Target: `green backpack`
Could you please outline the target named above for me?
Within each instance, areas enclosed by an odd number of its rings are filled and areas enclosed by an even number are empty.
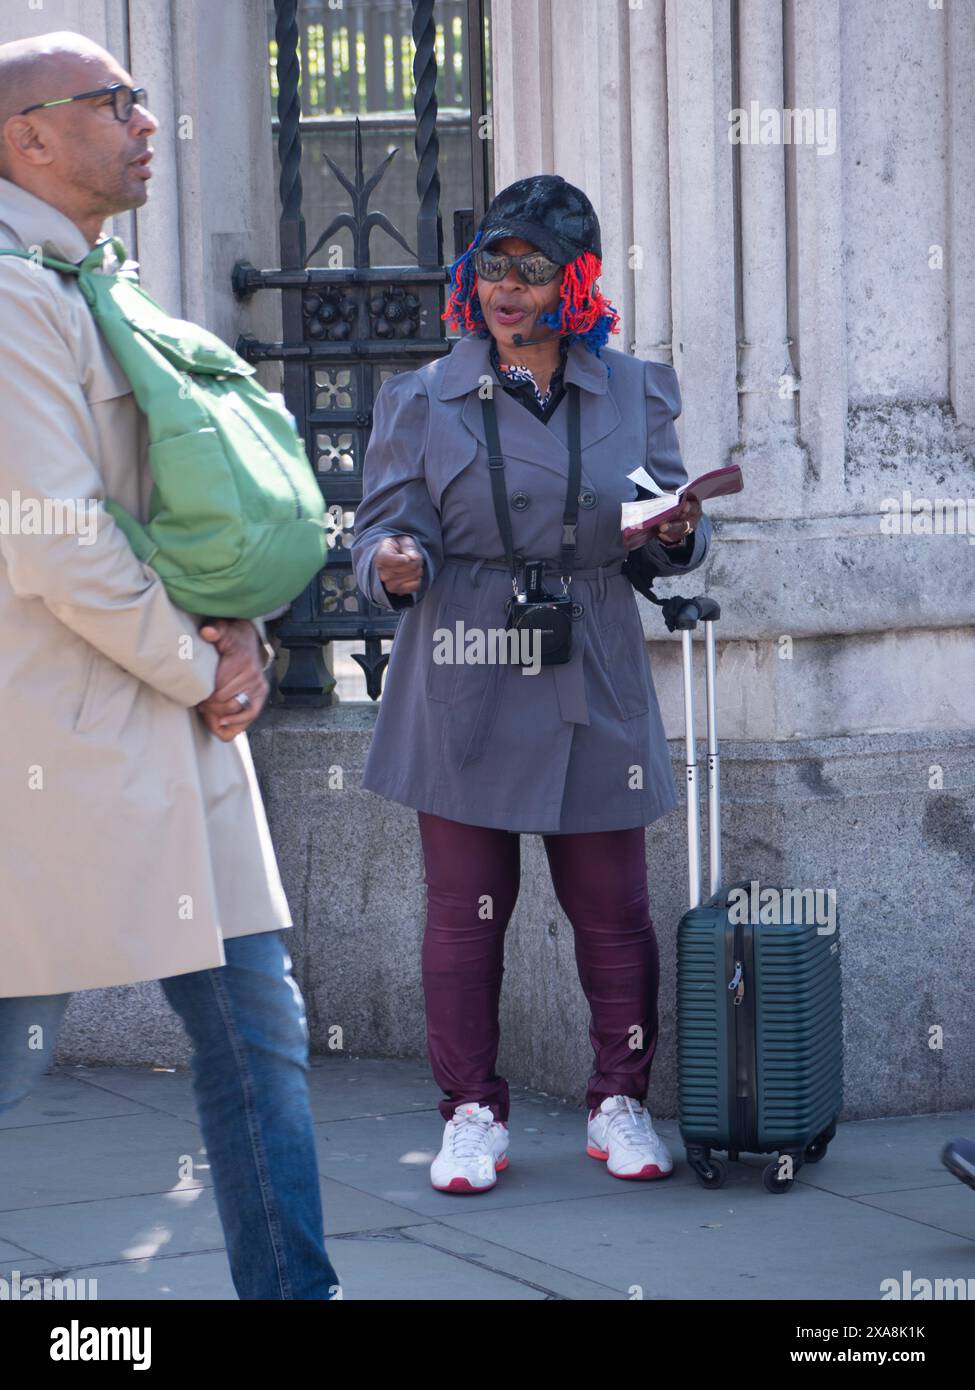
[[[44,266],[78,277],[78,285],[115,358],[131,383],[137,407],[147,416],[150,467],[154,483],[146,527],[110,498],[103,505],[124,532],[138,558],[155,569],[174,603],[189,612],[213,617],[255,618],[291,603],[327,561],[329,523],[321,490],[291,418],[256,381],[253,368],[215,335],[195,324],[171,317],[140,287],[135,267],[125,266],[126,248],[117,237],[98,243],[78,265],[43,256]],[[121,269],[103,273],[104,251],[111,244]],[[29,251],[0,248],[0,254],[36,259]]]

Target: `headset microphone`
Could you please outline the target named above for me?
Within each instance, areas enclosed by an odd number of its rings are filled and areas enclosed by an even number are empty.
[[[513,335],[513,344],[518,347],[529,345],[537,345],[549,341],[548,337],[539,338],[535,339],[531,338],[525,338],[518,332]]]

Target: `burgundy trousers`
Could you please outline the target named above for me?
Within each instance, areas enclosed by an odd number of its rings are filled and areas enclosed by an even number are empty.
[[[508,1121],[509,1085],[496,1071],[505,932],[518,896],[520,881],[520,835],[505,830],[469,825],[418,811],[427,889],[427,916],[422,955],[428,1050],[435,1080],[445,1095],[438,1108],[444,1119],[451,1119],[457,1105],[474,1101],[491,1108],[497,1120]],[[658,947],[649,909],[645,859],[645,827],[612,831],[543,836],[555,894],[574,930],[577,972],[591,1012],[589,1033],[596,1058],[585,1096],[590,1109],[617,1093],[644,1101],[657,1039]]]

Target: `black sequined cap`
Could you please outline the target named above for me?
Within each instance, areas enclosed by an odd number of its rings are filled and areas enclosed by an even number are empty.
[[[541,174],[521,179],[500,191],[489,206],[480,225],[480,247],[487,247],[491,242],[506,237],[517,237],[529,241],[557,264],[566,265],[588,251],[601,260],[601,244],[598,218],[586,194],[558,175]]]

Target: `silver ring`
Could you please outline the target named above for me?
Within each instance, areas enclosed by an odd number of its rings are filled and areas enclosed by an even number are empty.
[[[247,708],[251,703],[250,696],[245,692],[237,692],[234,696],[242,708]]]

